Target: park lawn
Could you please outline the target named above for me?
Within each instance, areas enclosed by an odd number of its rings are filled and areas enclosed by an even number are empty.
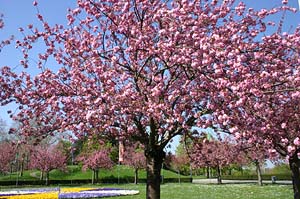
[[[78,166],[68,166],[68,171],[66,172],[62,172],[58,170],[54,170],[50,172],[50,179],[55,180],[71,180],[87,179],[91,179],[92,173],[92,171],[88,169],[87,171],[82,171],[80,167]],[[123,178],[130,177],[134,177],[134,169],[128,166],[121,165],[117,166],[119,165],[113,167],[113,168],[109,170],[105,169],[100,169],[99,172],[99,177],[100,179],[107,178],[119,178],[117,177]],[[164,178],[178,178],[178,174],[175,173],[171,171],[166,170],[162,170],[162,175],[164,175]],[[139,178],[141,179],[145,179],[146,177],[146,173],[145,169],[140,169],[139,172]],[[182,176],[182,175],[179,177],[184,178],[189,178],[189,176]]]
[[[161,184],[161,198],[166,199],[224,199],[289,199],[293,199],[293,191],[291,185],[268,185],[260,186],[248,184],[224,185],[208,185],[185,183],[180,183],[182,184],[174,183]],[[112,199],[141,199],[146,198],[145,193],[145,184],[134,185],[132,184],[125,184],[123,185],[110,185],[113,187],[125,189],[130,189],[139,190],[140,194],[132,196],[120,197],[115,197]]]
[[[33,172],[37,172],[39,173],[38,171],[32,170],[28,170],[23,172],[23,176],[19,176],[18,179],[21,180],[35,180],[38,178],[36,178],[31,175]],[[14,182],[17,178],[17,174],[15,171],[14,173],[5,175],[1,174],[0,177],[0,181],[8,181],[13,180]]]
[[[82,171],[80,167],[76,165],[72,165],[74,166],[68,166],[67,172],[63,172],[58,170],[54,170],[50,172],[50,180],[87,180],[91,179],[92,175],[92,170]],[[100,169],[99,172],[99,177],[100,179],[107,178],[116,178],[120,177],[121,178],[134,177],[134,169],[128,166],[122,165],[112,167],[114,168],[109,170],[104,169]],[[24,175],[21,177],[19,177],[19,180],[37,180],[39,179],[40,171],[36,170],[27,170],[29,171],[24,171]],[[166,178],[178,178],[178,174],[171,171],[166,170],[162,170],[162,175]],[[17,177],[16,173],[12,173],[11,175],[0,175],[0,181],[11,180],[15,181]],[[139,178],[141,179],[145,179],[146,177],[146,172],[144,169],[140,169],[142,170],[139,170]],[[181,174],[180,178],[189,178],[189,176],[182,176]],[[32,177],[35,176],[37,177]]]

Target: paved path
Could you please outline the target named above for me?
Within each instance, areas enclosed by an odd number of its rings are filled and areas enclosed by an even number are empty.
[[[257,180],[222,180],[222,184],[242,184],[253,183],[257,183]],[[193,179],[192,183],[205,184],[217,184],[217,179],[215,178],[211,178],[213,179]],[[292,184],[292,181],[280,180],[278,180],[274,183],[277,184]],[[270,180],[263,180],[263,184],[272,184],[272,181]]]

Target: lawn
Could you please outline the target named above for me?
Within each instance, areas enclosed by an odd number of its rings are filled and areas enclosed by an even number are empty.
[[[54,170],[50,172],[50,180],[80,180],[91,179],[92,174],[91,170],[84,171],[83,172],[79,166],[73,165],[75,166],[68,166],[67,172],[63,172],[58,170]],[[134,177],[134,169],[130,167],[123,165],[119,165],[121,166],[115,165],[112,170],[111,168],[110,170],[102,169],[99,170],[99,177],[100,179],[107,178],[116,178],[120,177],[121,178]],[[19,177],[19,180],[38,180],[40,173],[38,170],[31,170],[27,171],[24,171],[23,177]],[[178,174],[171,171],[166,170],[162,170],[162,175],[166,178],[178,178]],[[10,180],[15,181],[17,177],[16,173],[14,173],[10,175],[0,175],[0,181]],[[145,179],[146,177],[146,172],[144,169],[140,169],[142,170],[139,170],[139,178],[141,179]],[[182,175],[179,177],[184,178],[189,178],[189,176],[182,176]]]
[[[174,183],[170,183],[161,185],[161,199],[186,199],[184,198],[192,199],[289,199],[293,199],[292,186],[288,185],[267,185],[261,186],[247,184],[225,185],[205,185],[185,183],[180,184]],[[122,197],[115,197],[112,199],[141,199],[145,198],[145,185],[137,185],[128,184],[124,185],[111,185],[114,187],[128,189],[133,189],[141,191],[139,195]]]

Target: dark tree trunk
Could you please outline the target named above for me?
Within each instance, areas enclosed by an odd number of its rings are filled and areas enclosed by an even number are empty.
[[[95,172],[95,182],[98,183],[99,181],[99,172],[98,168]]]
[[[152,148],[147,150],[145,150],[145,153],[147,165],[147,178],[146,195],[146,199],[160,199],[160,190],[161,172],[162,164],[165,156],[165,152],[162,150],[156,150]]]
[[[45,185],[48,186],[49,184],[49,171],[46,172]]]
[[[19,176],[22,177],[24,172],[24,159],[22,158],[20,166],[20,169]]]
[[[228,171],[228,175],[232,175],[232,168],[229,168]]]
[[[210,169],[208,165],[206,168],[206,178],[210,178]]]
[[[261,186],[263,185],[262,180],[262,175],[259,161],[257,160],[254,161],[256,168],[256,169],[258,180],[258,185]]]
[[[217,182],[218,184],[222,184],[221,174],[221,170],[219,164],[217,167]]]
[[[135,168],[135,172],[134,183],[137,184],[138,184],[138,168]]]
[[[294,195],[294,199],[300,199],[300,195],[299,191],[300,187],[300,183],[299,168],[299,160],[296,152],[292,157],[289,158],[289,164],[292,174],[293,187]]]

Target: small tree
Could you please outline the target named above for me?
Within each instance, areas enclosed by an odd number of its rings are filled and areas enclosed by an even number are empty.
[[[102,168],[108,169],[112,168],[113,164],[113,163],[109,156],[109,150],[104,148],[100,148],[102,149],[88,153],[83,153],[77,157],[77,161],[82,162],[83,166],[82,168],[85,172],[87,169],[91,169],[93,173],[92,176],[92,184],[97,183],[99,179],[99,169]]]
[[[146,168],[146,159],[143,150],[144,149],[137,144],[133,145],[132,145],[125,148],[124,160],[124,164],[128,165],[133,167],[135,171],[134,183],[137,184],[138,182],[138,170]]]
[[[190,163],[190,161],[187,155],[185,154],[183,154],[179,155],[173,156],[171,164],[173,169],[174,168],[178,173],[178,178],[180,184],[180,177],[181,171],[186,169],[187,165],[188,167]]]
[[[196,143],[193,148],[191,154],[191,160],[194,167],[211,167],[216,169],[217,170],[217,174],[218,184],[222,184],[221,173],[221,168],[237,162],[239,159],[239,153],[234,146],[234,145],[225,140],[221,141],[213,140],[209,141],[205,139],[203,141],[199,142]]]
[[[0,154],[0,173],[6,173],[10,171],[11,171],[11,167],[13,162],[15,159],[16,149],[14,145],[12,145],[12,143],[4,141],[2,142],[0,142],[0,149],[1,147]]]
[[[66,164],[67,158],[61,151],[57,149],[57,146],[40,145],[36,146],[35,146],[31,154],[30,162],[31,168],[40,170],[41,172],[41,181],[43,178],[45,173],[46,176],[45,181],[45,185],[49,185],[49,172],[55,169],[63,170],[63,172],[66,168]]]

